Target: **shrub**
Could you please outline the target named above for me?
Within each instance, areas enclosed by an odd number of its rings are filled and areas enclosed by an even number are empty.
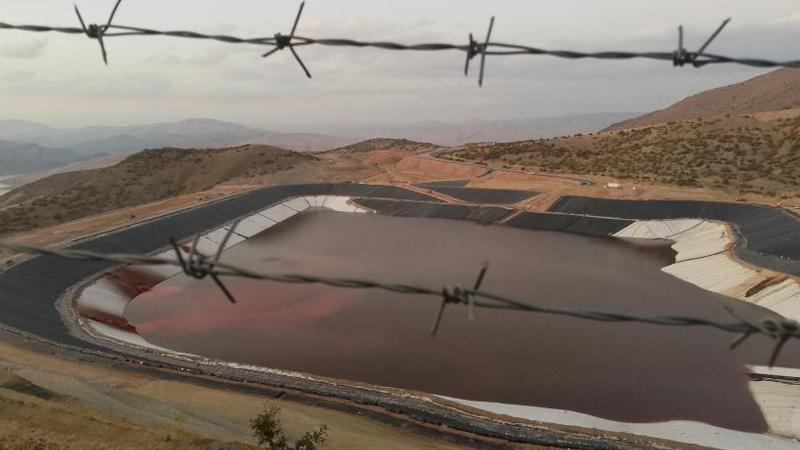
[[[251,428],[259,444],[259,446],[268,450],[316,450],[324,443],[327,437],[327,425],[322,424],[313,430],[305,433],[300,439],[293,443],[289,439],[284,433],[279,419],[280,407],[274,406],[265,406],[261,413],[258,414],[256,418],[251,421]]]

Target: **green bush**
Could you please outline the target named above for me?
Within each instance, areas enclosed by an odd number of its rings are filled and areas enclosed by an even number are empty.
[[[280,407],[274,406],[265,406],[261,413],[258,414],[256,418],[251,421],[251,428],[259,444],[259,446],[268,450],[317,450],[326,441],[327,435],[327,425],[322,424],[313,430],[305,433],[302,437],[295,442],[291,442],[284,433],[279,419]]]

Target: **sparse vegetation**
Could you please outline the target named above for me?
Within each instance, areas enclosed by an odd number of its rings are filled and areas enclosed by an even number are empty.
[[[720,118],[671,123],[589,136],[576,136],[566,139],[535,140],[513,143],[465,147],[443,155],[446,158],[493,164],[497,166],[530,168],[548,172],[602,175],[616,178],[663,183],[681,186],[710,188],[727,191],[736,195],[751,193],[778,198],[800,195],[800,117],[788,118],[767,122],[742,117]]]
[[[281,409],[276,406],[265,406],[263,410],[251,423],[251,428],[261,448],[268,450],[317,450],[323,445],[327,437],[327,425],[322,424],[312,430],[307,432],[299,439],[293,442],[284,433],[279,416]]]
[[[254,183],[266,176],[301,168],[308,169],[319,161],[315,156],[293,152],[272,147],[247,145],[239,147],[205,150],[178,149],[172,148],[145,151],[132,155],[115,166],[99,169],[58,174],[22,187],[5,195],[0,203],[0,233],[18,232],[69,221],[125,207],[154,202],[174,196],[203,191],[224,183]]]
[[[337,149],[331,150],[325,153],[356,153],[382,150],[409,151],[413,153],[420,153],[439,149],[441,146],[433,144],[417,142],[405,139],[375,138]]]

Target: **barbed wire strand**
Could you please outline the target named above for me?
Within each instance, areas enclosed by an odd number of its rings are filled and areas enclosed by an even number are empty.
[[[337,38],[318,38],[304,37],[296,34],[306,2],[301,3],[289,35],[277,33],[270,37],[246,38],[228,35],[208,34],[192,31],[171,31],[112,24],[122,0],[117,0],[105,25],[91,24],[87,26],[77,6],[75,10],[81,27],[64,27],[40,25],[20,25],[0,22],[0,29],[42,33],[82,34],[98,41],[104,63],[109,64],[105,42],[107,38],[134,36],[160,36],[190,39],[212,40],[230,44],[247,44],[274,47],[260,56],[265,58],[287,47],[307,77],[311,79],[311,73],[296,51],[295,47],[308,46],[371,48],[392,51],[461,51],[466,53],[465,76],[469,75],[470,61],[480,54],[479,86],[483,86],[487,56],[511,56],[515,55],[548,56],[565,59],[584,59],[617,60],[645,59],[670,62],[677,67],[688,65],[698,68],[711,64],[735,64],[761,68],[776,68],[783,67],[800,68],[800,60],[779,61],[767,59],[734,57],[705,52],[732,19],[727,18],[704,42],[697,51],[691,52],[684,47],[684,26],[678,26],[678,48],[673,51],[651,51],[647,52],[613,51],[584,52],[572,50],[551,50],[525,45],[496,42],[491,41],[495,23],[494,16],[490,21],[485,41],[479,44],[470,32],[466,45],[443,43],[406,44],[395,42],[371,41]]]
[[[332,277],[307,274],[258,272],[221,261],[221,255],[236,226],[232,224],[213,256],[204,256],[198,249],[200,234],[194,236],[188,249],[179,245],[175,239],[169,239],[176,258],[114,253],[104,253],[85,250],[52,248],[0,241],[0,248],[30,255],[49,256],[78,261],[99,261],[125,265],[156,266],[175,266],[180,268],[186,275],[199,280],[211,278],[231,303],[236,303],[235,297],[223,282],[222,278],[242,278],[292,284],[320,284],[338,288],[363,289],[376,289],[399,294],[427,296],[442,299],[431,328],[431,336],[436,337],[447,305],[462,305],[467,307],[468,317],[474,321],[474,309],[478,308],[515,311],[560,316],[589,321],[615,323],[635,323],[675,327],[705,327],[739,335],[729,346],[732,350],[754,335],[763,335],[777,342],[769,359],[769,367],[773,366],[785,344],[790,340],[800,339],[800,324],[796,321],[780,317],[767,317],[756,322],[737,315],[731,308],[725,307],[733,320],[725,322],[705,318],[679,315],[661,316],[643,316],[594,310],[546,306],[484,291],[481,287],[487,273],[488,264],[483,265],[472,288],[464,288],[457,285],[437,288],[399,283],[388,283],[365,279]]]

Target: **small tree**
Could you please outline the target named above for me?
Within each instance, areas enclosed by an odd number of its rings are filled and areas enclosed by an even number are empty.
[[[258,414],[256,418],[251,421],[251,428],[260,446],[268,450],[317,450],[325,441],[327,437],[327,425],[322,424],[313,430],[305,433],[300,439],[293,443],[288,439],[284,433],[279,419],[280,407],[276,406],[265,406],[261,413]]]

